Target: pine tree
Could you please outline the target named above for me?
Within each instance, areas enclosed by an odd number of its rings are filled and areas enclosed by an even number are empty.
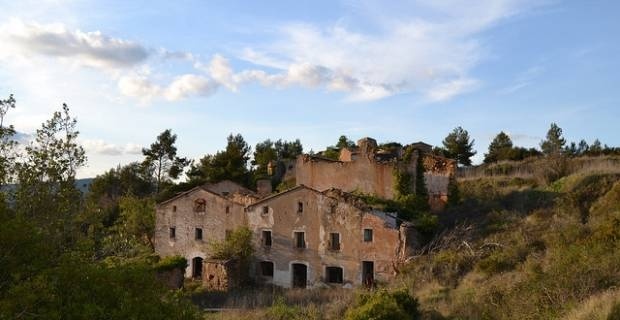
[[[546,136],[546,140],[542,141],[540,145],[542,150],[545,155],[556,155],[561,154],[567,141],[562,137],[562,130],[556,123],[552,123],[548,131]]]
[[[502,131],[495,137],[489,146],[488,152],[485,156],[484,163],[488,163],[511,159],[513,154],[513,144],[510,137]]]
[[[452,131],[443,141],[444,151],[447,157],[455,159],[460,164],[466,166],[472,166],[471,157],[477,153],[477,152],[473,150],[473,146],[475,141],[472,138],[471,143],[468,131],[459,126]]]

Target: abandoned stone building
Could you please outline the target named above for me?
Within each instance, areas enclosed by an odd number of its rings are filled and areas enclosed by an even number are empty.
[[[397,213],[382,212],[371,208],[350,191],[354,191],[391,199],[397,195],[394,189],[394,170],[405,170],[415,176],[417,163],[423,163],[425,170],[424,175],[432,206],[439,209],[447,200],[448,181],[455,169],[455,161],[430,155],[430,146],[422,143],[413,144],[407,153],[400,147],[388,151],[379,149],[374,139],[366,138],[359,141],[356,148],[342,149],[338,160],[308,155],[300,155],[295,162],[288,163],[283,178],[296,186],[279,193],[272,193],[270,181],[260,181],[255,192],[228,181],[196,187],[158,204],[156,213],[155,250],[161,256],[182,255],[189,261],[185,276],[200,278],[207,287],[225,290],[237,281],[229,278],[234,265],[231,261],[211,260],[210,243],[224,240],[228,232],[244,226],[252,230],[255,253],[249,276],[261,283],[285,287],[342,286],[346,287],[388,280],[394,275],[396,265],[408,257],[417,244],[415,230],[411,225],[398,220]]]

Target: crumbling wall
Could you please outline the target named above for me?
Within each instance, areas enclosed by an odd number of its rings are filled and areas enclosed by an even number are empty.
[[[333,188],[337,188],[349,192],[356,190],[365,193],[374,194],[383,198],[392,199],[395,197],[394,188],[394,180],[393,171],[396,163],[385,162],[387,163],[376,162],[367,155],[361,154],[354,161],[346,162],[318,159],[308,155],[298,156],[296,167],[296,182],[299,186],[302,184],[321,191]]]
[[[239,283],[240,279],[239,280],[238,264],[232,260],[205,260],[203,266],[203,274],[202,281],[203,285],[206,289],[218,291],[227,291],[234,287]]]
[[[156,223],[154,235],[155,252],[162,257],[177,255],[184,256],[189,263],[185,273],[186,277],[192,277],[192,259],[196,257],[207,258],[211,255],[209,243],[216,241],[223,241],[227,230],[233,230],[247,224],[244,211],[245,206],[200,188],[196,188],[192,191],[156,206]],[[205,202],[205,212],[194,212],[194,202],[202,198]],[[195,240],[195,228],[202,228],[202,240]],[[170,227],[175,227],[175,238],[170,238]]]
[[[248,224],[254,235],[255,254],[257,261],[269,261],[274,263],[274,272],[273,279],[265,281],[284,287],[290,287],[292,283],[292,263],[305,264],[308,268],[307,278],[309,286],[320,286],[326,283],[326,267],[339,267],[343,269],[344,285],[360,285],[362,281],[362,261],[373,261],[375,265],[375,280],[388,280],[393,274],[393,263],[397,257],[399,245],[399,231],[386,225],[386,220],[367,211],[362,210],[348,203],[304,187],[299,187],[291,191],[271,198],[248,208]],[[295,248],[294,235],[296,231],[305,231],[306,248],[302,249]],[[340,250],[330,250],[330,233],[338,233],[340,237]],[[262,230],[272,232],[272,245],[266,248],[262,242]],[[366,228],[373,229],[373,242],[364,242],[362,231]],[[303,212],[298,212],[300,201],[303,205]]]

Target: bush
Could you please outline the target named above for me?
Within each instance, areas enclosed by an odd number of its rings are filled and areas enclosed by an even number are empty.
[[[187,261],[184,257],[180,256],[171,256],[163,259],[158,262],[154,265],[154,269],[159,272],[168,271],[172,270],[177,268],[184,269],[188,266],[188,262]]]
[[[612,308],[607,318],[607,320],[620,320],[620,303],[616,303]]]
[[[359,296],[355,307],[347,311],[346,315],[346,319],[351,320],[360,320],[373,319],[377,320],[419,319],[420,317],[419,307],[417,299],[410,296],[406,290],[402,289],[401,290],[390,292],[383,290],[368,294],[363,294]]]

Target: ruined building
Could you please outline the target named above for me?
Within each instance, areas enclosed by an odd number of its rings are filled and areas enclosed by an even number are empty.
[[[229,232],[241,226],[247,227],[252,231],[255,253],[249,276],[259,283],[290,287],[339,286],[348,287],[388,280],[395,274],[395,266],[406,259],[417,245],[416,231],[411,225],[398,220],[397,213],[382,212],[367,205],[353,191],[391,199],[396,197],[394,172],[404,171],[415,177],[418,163],[424,164],[424,176],[432,204],[439,208],[447,199],[448,181],[455,168],[454,161],[430,155],[430,146],[418,142],[405,149],[380,150],[373,139],[365,138],[358,142],[357,148],[343,149],[338,160],[308,155],[299,156],[296,162],[287,164],[284,179],[297,186],[273,195],[270,183],[260,182],[256,193],[229,181],[197,187],[158,204],[156,216],[155,249],[160,256],[182,255],[190,262],[185,276],[202,279],[205,286],[214,289],[227,290],[239,281],[234,261],[219,261],[211,259],[210,242],[224,240]]]

